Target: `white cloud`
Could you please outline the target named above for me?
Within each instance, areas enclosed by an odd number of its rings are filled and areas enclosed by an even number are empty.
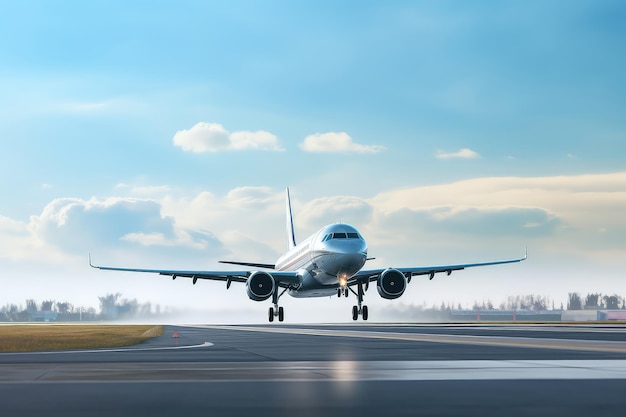
[[[284,151],[284,149],[278,142],[278,137],[268,132],[264,131],[248,132],[250,131],[228,132],[222,125],[215,123],[208,123],[200,122],[188,130],[182,130],[177,132],[174,136],[173,141],[175,146],[181,147],[184,151],[188,151],[197,153],[242,150]]]
[[[626,205],[626,173],[610,174],[527,178],[511,177],[480,178],[448,184],[391,191],[379,194],[368,202],[376,208],[379,222],[389,230],[406,232],[408,227],[436,232],[440,231],[455,238],[447,238],[449,246],[484,241],[475,237],[485,235],[506,237],[508,241],[538,239],[547,251],[552,251],[583,259],[595,258],[609,249],[626,255],[626,241],[617,237],[626,230],[626,218],[623,214],[623,209]]]
[[[161,204],[155,200],[132,198],[113,197],[105,199],[95,199],[85,200],[73,198],[62,198],[54,200],[45,207],[40,215],[31,217],[28,227],[31,241],[40,242],[46,248],[57,250],[70,256],[84,256],[89,251],[95,251],[99,254],[112,258],[117,254],[123,257],[133,257],[149,250],[151,254],[166,258],[194,257],[194,251],[212,250],[215,254],[221,253],[219,240],[209,232],[186,229],[177,225],[173,217],[161,214]],[[140,250],[148,247],[152,249]]]
[[[377,153],[387,149],[383,146],[379,145],[366,145],[354,143],[351,137],[345,132],[330,132],[328,133],[308,135],[300,145],[301,149],[308,152],[344,152],[367,153]]]
[[[443,151],[439,151],[435,154],[436,158],[441,159],[451,159],[455,158],[460,159],[473,159],[480,158],[479,154],[472,150],[467,148],[463,148],[456,152],[447,153]]]
[[[363,226],[370,222],[373,211],[373,207],[369,203],[359,197],[341,196],[335,197],[328,197],[318,198],[309,202],[300,210],[294,214],[298,223],[307,226],[310,230],[315,230],[327,224],[338,222],[342,222],[352,224],[357,227]]]

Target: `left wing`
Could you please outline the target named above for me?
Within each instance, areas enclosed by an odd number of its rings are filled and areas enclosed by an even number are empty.
[[[527,248],[524,257],[515,259],[478,263],[447,265],[436,266],[416,267],[394,268],[404,274],[408,280],[415,275],[429,275],[429,279],[433,279],[435,274],[445,272],[448,276],[454,271],[462,270],[467,268],[474,267],[495,265],[522,262],[528,258]],[[362,270],[349,279],[349,284],[355,284],[359,282],[368,282],[376,280],[381,273],[388,268],[380,268],[382,269]]]
[[[227,282],[228,287],[231,282],[237,282],[246,283],[249,276],[255,271],[246,270],[226,271],[210,271],[188,270],[174,270],[126,268],[103,266],[94,265],[89,256],[89,263],[91,267],[102,270],[133,272],[153,273],[166,276],[171,276],[173,280],[179,277],[187,278],[191,278],[194,285],[200,279],[223,281]],[[275,271],[269,271],[268,274],[272,275],[278,286],[285,288],[292,286],[298,286],[300,282],[296,272]]]

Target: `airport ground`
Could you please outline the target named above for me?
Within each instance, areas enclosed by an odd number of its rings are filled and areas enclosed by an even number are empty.
[[[240,416],[391,416],[395,415],[514,416],[539,415],[587,416],[622,415],[626,404],[626,327],[611,325],[391,325],[357,323],[348,325],[201,326],[166,326],[163,335],[133,347],[114,349],[0,354],[0,415],[23,416],[108,416],[112,415],[155,416],[194,414]]]

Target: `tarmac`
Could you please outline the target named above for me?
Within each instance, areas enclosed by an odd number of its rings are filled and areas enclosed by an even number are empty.
[[[162,336],[130,348],[0,354],[0,416],[104,416],[117,415],[140,416],[167,416],[188,414],[243,416],[384,416],[407,415],[501,416],[554,415],[583,416],[622,415],[626,401],[626,327],[605,325],[423,325],[359,323],[348,325],[214,325],[166,326]]]

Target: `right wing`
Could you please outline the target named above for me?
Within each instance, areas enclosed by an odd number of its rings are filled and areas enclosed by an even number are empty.
[[[527,247],[524,257],[520,258],[496,261],[488,262],[433,266],[413,267],[405,267],[393,268],[403,273],[408,278],[417,275],[429,275],[430,280],[432,280],[436,273],[445,273],[449,275],[454,271],[458,271],[468,268],[503,264],[516,263],[526,260],[528,256]],[[350,278],[348,285],[353,285],[359,282],[365,283],[376,280],[378,277],[386,268],[378,268],[380,269],[362,270]]]
[[[228,286],[232,282],[238,282],[245,283],[250,275],[256,271],[248,270],[222,271],[181,270],[150,269],[113,267],[94,265],[89,256],[89,263],[91,267],[102,270],[130,272],[134,272],[153,273],[166,276],[170,276],[174,279],[180,277],[192,279],[194,284],[200,279],[226,281]],[[295,287],[301,284],[296,272],[274,271],[267,271],[274,279],[277,285],[284,288]]]

